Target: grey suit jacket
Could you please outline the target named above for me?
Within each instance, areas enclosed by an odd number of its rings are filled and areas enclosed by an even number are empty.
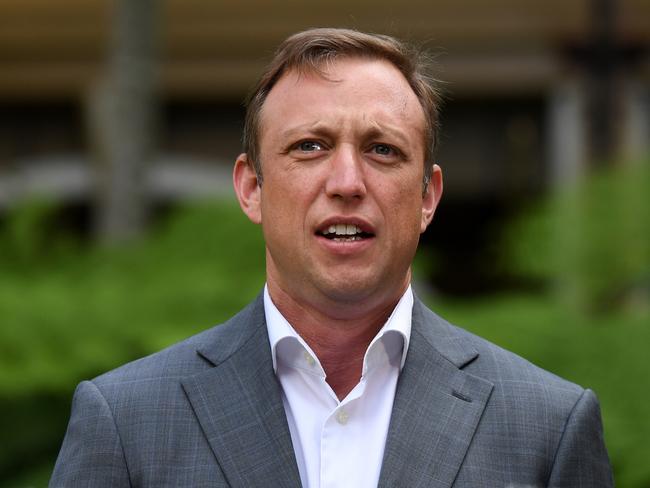
[[[167,349],[80,384],[75,394],[68,428],[50,483],[54,487],[299,487],[300,480],[281,396],[281,389],[273,370],[262,299],[258,299],[223,325],[211,329]],[[593,393],[542,370],[519,357],[442,320],[416,299],[413,311],[412,335],[406,363],[399,379],[379,482],[380,487],[551,487],[590,488],[614,486],[604,444],[598,403]]]

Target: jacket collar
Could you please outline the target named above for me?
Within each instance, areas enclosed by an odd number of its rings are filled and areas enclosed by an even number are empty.
[[[400,486],[446,488],[452,486],[474,435],[493,388],[492,383],[463,371],[464,367],[477,359],[479,355],[457,329],[445,322],[418,301],[414,302],[412,335],[405,368],[402,372],[398,383],[379,482],[380,487]]]
[[[264,314],[263,300],[261,293],[255,301],[225,324],[217,328],[214,339],[198,348],[198,353],[215,366],[205,372],[183,380],[182,384],[217,459],[230,484],[257,486],[300,486],[300,479],[284,410],[280,385],[274,373]],[[493,388],[490,382],[463,371],[464,367],[478,358],[478,353],[458,330],[441,319],[414,297],[412,330],[406,363],[398,383],[379,482],[380,487],[405,486],[450,487],[456,477]]]
[[[265,325],[262,299],[260,295],[254,302],[226,323],[218,327],[215,340],[200,347],[197,353],[215,366],[206,371],[183,380],[182,385],[218,462],[229,484],[235,486],[261,486],[300,487],[300,479],[283,405],[280,386],[273,371],[269,343]]]

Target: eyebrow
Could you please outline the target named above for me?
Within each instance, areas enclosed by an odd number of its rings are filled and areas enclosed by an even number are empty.
[[[285,130],[280,133],[281,138],[286,139],[290,139],[299,135],[304,134],[304,132],[308,132],[312,133],[316,135],[322,135],[331,136],[334,131],[331,130],[320,121],[314,123],[310,123],[302,124],[289,128]]]
[[[381,137],[385,134],[397,140],[401,144],[410,146],[408,137],[407,136],[408,131],[401,129],[396,126],[381,124],[371,120],[372,128],[366,134],[367,137],[372,138]]]

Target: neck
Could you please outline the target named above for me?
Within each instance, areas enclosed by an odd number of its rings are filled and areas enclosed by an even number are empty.
[[[268,285],[269,293],[276,307],[316,354],[326,374],[326,380],[339,399],[343,399],[356,385],[361,378],[364,355],[370,343],[389,317],[403,293],[405,289],[393,299],[375,307],[365,308],[362,314],[357,313],[351,318],[341,318],[341,314],[333,316],[318,308],[306,305],[296,300],[270,279]]]

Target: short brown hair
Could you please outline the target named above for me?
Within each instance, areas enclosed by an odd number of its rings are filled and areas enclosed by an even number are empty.
[[[280,46],[248,98],[246,104],[246,112],[243,136],[243,150],[247,153],[249,162],[255,170],[260,186],[262,182],[262,170],[259,150],[260,120],[262,107],[272,88],[285,73],[293,69],[303,72],[314,72],[324,75],[323,64],[333,61],[338,57],[355,57],[386,60],[395,66],[404,76],[420,102],[425,115],[425,143],[423,191],[426,191],[432,172],[439,125],[439,113],[440,95],[434,81],[425,72],[429,64],[423,53],[390,36],[365,33],[350,29],[328,28],[316,28],[297,33],[286,39]]]

